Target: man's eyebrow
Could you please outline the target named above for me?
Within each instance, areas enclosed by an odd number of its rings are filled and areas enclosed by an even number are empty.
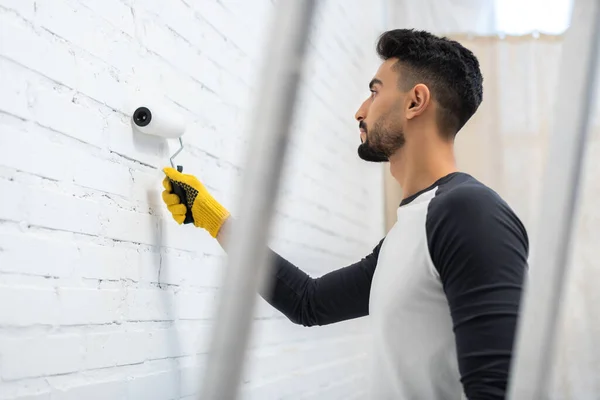
[[[374,85],[378,85],[383,86],[383,85],[382,81],[376,78],[375,78],[371,80],[369,84],[369,89],[372,89]]]

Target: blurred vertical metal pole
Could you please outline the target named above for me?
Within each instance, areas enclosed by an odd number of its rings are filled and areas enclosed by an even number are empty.
[[[575,0],[571,25],[566,35],[562,53],[562,62],[559,79],[554,129],[552,133],[545,175],[536,251],[532,260],[531,279],[527,282],[522,312],[518,327],[515,352],[509,385],[509,398],[515,400],[529,400],[546,398],[551,375],[555,341],[566,282],[565,278],[570,256],[573,225],[581,174],[581,167],[593,103],[597,75],[600,38],[600,0]]]
[[[244,366],[246,345],[249,339],[257,292],[260,286],[265,284],[269,269],[267,241],[280,181],[294,109],[298,86],[308,39],[310,25],[315,7],[315,0],[278,0],[265,49],[261,75],[255,90],[253,121],[248,136],[250,143],[246,156],[246,166],[240,192],[242,200],[238,208],[239,216],[232,228],[226,274],[218,308],[216,327],[213,331],[209,357],[201,389],[201,400],[227,400],[236,398]]]

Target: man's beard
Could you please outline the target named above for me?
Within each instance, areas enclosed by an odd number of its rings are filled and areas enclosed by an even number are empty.
[[[370,144],[368,138],[364,142],[359,145],[358,150],[358,154],[360,158],[366,161],[373,162],[385,162],[389,161],[388,157],[384,153],[373,148]]]
[[[366,138],[364,142],[359,145],[358,150],[358,154],[361,159],[371,162],[385,162],[389,161],[389,157],[397,150],[405,144],[404,130],[400,127],[393,129],[388,126],[384,126],[382,122],[385,118],[385,116],[376,121],[373,126],[370,133],[366,124],[363,120],[359,124],[359,128],[364,130]]]

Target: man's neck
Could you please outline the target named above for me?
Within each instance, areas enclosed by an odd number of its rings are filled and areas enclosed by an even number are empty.
[[[433,148],[429,148],[418,151],[405,148],[400,149],[397,153],[390,157],[390,169],[391,173],[402,188],[403,198],[407,198],[432,185],[438,180],[451,173],[458,171],[455,160],[452,143]]]

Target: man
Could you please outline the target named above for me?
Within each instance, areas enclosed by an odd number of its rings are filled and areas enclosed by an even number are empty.
[[[272,291],[260,294],[293,322],[307,326],[322,325],[369,315],[373,332],[371,378],[373,399],[440,400],[467,399],[501,399],[505,397],[513,344],[523,282],[527,270],[528,240],[525,228],[506,203],[491,189],[456,168],[453,146],[455,135],[476,111],[482,100],[482,78],[476,57],[458,43],[420,31],[399,29],[383,33],[376,49],[383,62],[370,84],[371,95],[356,112],[362,142],[357,153],[365,160],[376,162],[389,161],[392,174],[402,187],[404,197],[397,211],[398,221],[370,254],[357,263],[313,279],[276,253]],[[176,221],[182,223],[187,212],[192,214],[195,225],[207,229],[223,246],[229,212],[215,200],[195,177],[166,168],[166,176],[187,188],[187,208],[171,190],[169,180],[165,178],[163,198]]]

